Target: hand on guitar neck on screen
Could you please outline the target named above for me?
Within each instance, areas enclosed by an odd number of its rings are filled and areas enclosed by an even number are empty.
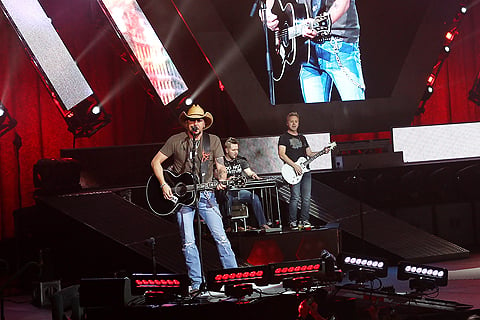
[[[267,27],[267,28],[273,31],[279,30],[279,26],[278,28],[279,23],[278,16],[273,13],[272,12],[270,8],[266,8],[268,9],[259,10],[259,16],[263,23],[265,16]]]

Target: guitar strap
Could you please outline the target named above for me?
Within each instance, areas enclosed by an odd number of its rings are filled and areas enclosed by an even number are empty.
[[[202,154],[210,154],[210,135],[207,133],[202,136]],[[202,159],[200,170],[200,175],[201,175],[200,179],[202,183],[205,182],[204,179],[209,169],[209,162],[208,160],[204,161],[203,156]]]

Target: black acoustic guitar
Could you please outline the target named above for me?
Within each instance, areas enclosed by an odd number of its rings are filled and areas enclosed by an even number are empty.
[[[164,198],[161,186],[155,175],[151,175],[148,180],[146,188],[146,197],[148,205],[153,212],[158,215],[165,216],[175,212],[180,205],[191,205],[195,202],[196,196],[194,189],[194,178],[192,174],[188,173],[184,173],[180,175],[176,175],[168,170],[164,170],[164,176],[166,183],[172,188],[173,198],[170,200]],[[214,181],[206,183],[201,183],[197,184],[197,191],[202,191],[215,189],[220,182],[228,187],[234,186],[239,187],[245,186],[246,178],[242,176],[240,177],[232,177],[232,179],[224,181]]]
[[[288,2],[283,5],[281,0],[276,0],[272,8],[272,12],[278,16],[279,24],[279,30],[274,31],[273,44],[276,55],[272,55],[273,73],[273,77],[275,81],[279,81],[283,76],[287,65],[292,66],[298,59],[302,62],[308,60],[310,56],[309,47],[302,45],[307,40],[301,37],[305,28],[316,30],[319,37],[325,37],[329,36],[331,29],[331,21],[329,15],[325,13],[319,15],[312,19],[309,14],[306,4],[300,4]]]

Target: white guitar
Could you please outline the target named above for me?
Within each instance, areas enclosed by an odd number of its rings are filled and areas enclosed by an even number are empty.
[[[310,171],[308,167],[309,164],[320,156],[325,154],[336,147],[336,142],[332,142],[325,147],[322,151],[318,152],[312,157],[307,160],[303,157],[300,157],[295,163],[299,165],[302,169],[302,174],[297,174],[292,166],[288,164],[284,164],[281,170],[282,176],[288,183],[294,185],[301,181],[304,173]]]

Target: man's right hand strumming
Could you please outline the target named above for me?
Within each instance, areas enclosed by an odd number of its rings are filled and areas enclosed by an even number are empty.
[[[171,200],[173,198],[173,194],[171,188],[168,184],[164,183],[162,186],[163,197],[168,200]]]

